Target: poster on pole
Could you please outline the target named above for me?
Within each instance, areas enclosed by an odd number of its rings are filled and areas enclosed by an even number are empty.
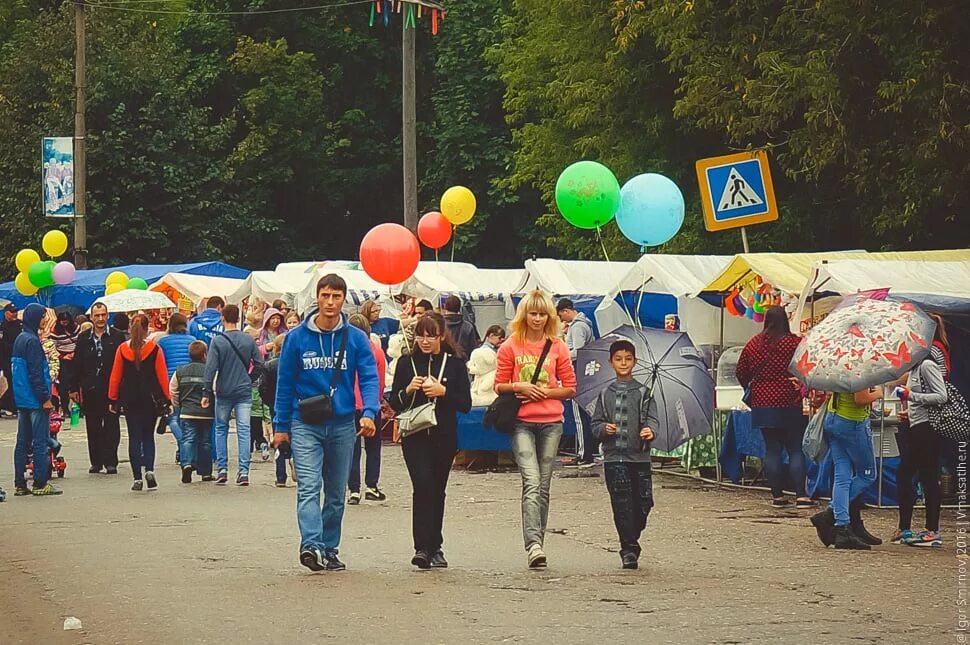
[[[75,214],[73,137],[44,137],[42,147],[42,161],[43,197],[44,213],[46,217],[60,217],[73,218]]]

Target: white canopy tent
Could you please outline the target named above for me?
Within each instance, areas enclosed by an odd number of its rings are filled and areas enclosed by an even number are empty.
[[[581,261],[562,260],[543,258],[525,261],[525,268],[527,275],[524,283],[518,291],[523,292],[539,288],[556,295],[567,296],[589,295],[596,296],[606,296],[633,268],[636,263],[628,262]]]
[[[816,263],[812,270],[811,278],[802,291],[799,297],[796,319],[810,325],[828,313],[846,295],[863,291],[887,289],[894,295],[907,298],[933,309],[970,311],[970,261],[875,261],[861,259],[857,260],[844,260]]]
[[[731,263],[732,256],[672,255],[655,254],[642,256],[608,293],[596,312],[597,324],[602,334],[625,324],[636,324],[629,313],[614,300],[622,292],[656,293],[672,295],[677,298],[677,308],[682,330],[688,334],[696,345],[719,345],[722,340],[721,327],[723,318],[723,340],[725,347],[744,343],[760,330],[760,326],[749,319],[723,316],[721,309],[694,296],[719,274]]]
[[[150,285],[149,290],[162,293],[178,304],[179,310],[197,310],[202,301],[210,297],[215,296],[226,298],[240,289],[247,280],[218,277],[214,277],[181,273],[167,273],[160,280]],[[188,302],[182,302],[183,297]],[[190,303],[192,307],[186,306]]]

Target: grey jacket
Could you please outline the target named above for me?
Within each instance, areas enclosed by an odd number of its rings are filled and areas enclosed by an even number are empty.
[[[584,313],[577,313],[576,317],[569,325],[565,340],[570,353],[570,358],[575,362],[578,350],[582,348],[594,339],[594,335],[591,323]]]
[[[252,381],[249,374],[253,366],[262,365],[261,356],[254,340],[247,333],[237,330],[215,334],[209,348],[205,371],[205,387],[207,393],[213,393],[213,381],[216,380],[215,397],[224,397],[238,400],[251,397]]]
[[[592,417],[592,428],[595,436],[602,441],[604,460],[608,462],[650,462],[650,443],[642,440],[639,435],[642,428],[649,427],[656,432],[659,418],[656,400],[652,397],[648,400],[645,385],[635,380],[627,381],[616,380],[601,392],[597,399]],[[613,435],[608,435],[605,428],[608,423],[617,424],[617,432]]]
[[[909,421],[911,426],[929,422],[929,408],[941,406],[947,402],[948,398],[945,382],[942,371],[937,363],[929,359],[924,361],[910,373],[908,386],[910,390],[908,410],[909,414]]]

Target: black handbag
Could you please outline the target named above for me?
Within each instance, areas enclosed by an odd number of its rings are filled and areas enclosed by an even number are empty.
[[[483,425],[488,428],[492,428],[504,434],[513,434],[516,425],[518,414],[522,401],[513,393],[502,393],[488,406],[483,419]],[[552,341],[547,339],[530,382],[534,385],[537,383],[542,367],[551,348]]]
[[[312,425],[320,425],[332,419],[334,414],[333,407],[333,395],[336,390],[336,385],[341,372],[349,333],[345,328],[343,335],[340,348],[335,358],[335,363],[332,369],[330,385],[330,392],[302,399],[298,402],[298,410],[300,418],[303,422]]]

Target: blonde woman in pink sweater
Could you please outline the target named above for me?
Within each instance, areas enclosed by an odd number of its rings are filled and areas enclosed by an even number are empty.
[[[563,400],[572,398],[576,391],[576,378],[567,346],[560,338],[559,321],[554,304],[549,295],[537,290],[528,294],[519,304],[511,326],[511,335],[498,351],[495,390],[498,394],[513,393],[522,401],[512,439],[513,451],[522,480],[522,517],[524,542],[530,568],[546,567],[547,561],[543,546],[548,514],[552,470],[563,429]],[[542,365],[537,365],[547,343],[550,347]],[[534,385],[531,380],[538,369],[539,377]]]

